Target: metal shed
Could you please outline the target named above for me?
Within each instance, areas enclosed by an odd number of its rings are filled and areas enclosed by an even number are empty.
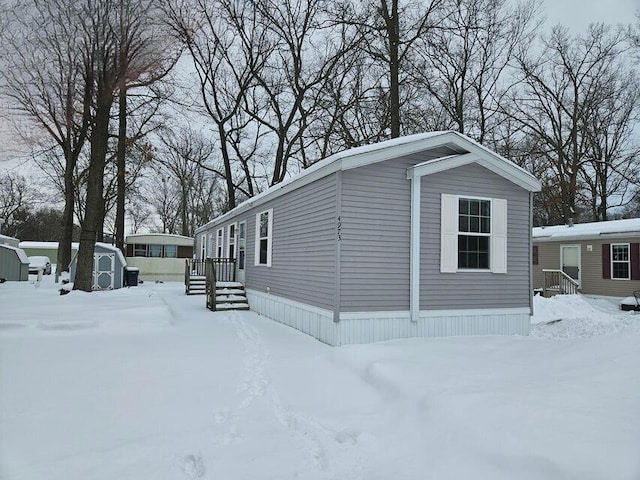
[[[26,254],[22,249],[4,244],[0,244],[0,278],[10,281],[28,281],[28,275],[29,261]]]
[[[94,250],[93,290],[108,290],[122,288],[124,285],[124,267],[127,265],[125,257],[119,249],[113,245],[96,242]],[[70,265],[70,281],[74,282],[77,265],[77,251],[72,258]]]

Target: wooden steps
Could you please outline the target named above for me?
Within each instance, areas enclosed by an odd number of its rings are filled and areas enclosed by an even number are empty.
[[[206,292],[206,276],[202,275],[190,275],[188,281],[185,286],[185,293],[188,295],[194,295],[199,294],[204,295]]]
[[[243,283],[237,282],[216,282],[215,299],[215,308],[211,310],[219,311],[240,310],[250,310]]]

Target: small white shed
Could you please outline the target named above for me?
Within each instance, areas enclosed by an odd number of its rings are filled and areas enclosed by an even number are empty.
[[[122,288],[124,284],[125,275],[124,270],[127,264],[124,256],[118,248],[109,244],[97,242],[94,248],[94,253],[93,290],[108,290]],[[77,251],[72,258],[70,265],[70,281],[74,282],[77,266]]]
[[[29,261],[27,256],[22,249],[12,246],[4,244],[0,244],[0,278],[9,281],[28,281],[28,277]]]

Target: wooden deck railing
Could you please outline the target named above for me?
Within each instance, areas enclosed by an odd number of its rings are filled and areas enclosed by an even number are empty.
[[[544,278],[543,291],[543,296],[546,297],[547,293],[570,294],[576,294],[578,291],[579,283],[561,270],[543,269]]]
[[[213,297],[215,297],[215,288],[216,282],[235,282],[237,277],[236,274],[236,259],[226,258],[208,258],[204,260],[200,259],[185,259],[185,292],[189,293],[192,280],[195,280],[191,277],[200,277],[200,283],[205,276],[207,288],[209,288],[209,282],[212,281],[213,291]]]

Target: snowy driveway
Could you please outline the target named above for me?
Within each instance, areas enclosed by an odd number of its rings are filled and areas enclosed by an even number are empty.
[[[58,295],[54,286],[11,283],[0,287],[0,479],[391,479],[640,479],[640,315],[611,318],[582,304],[582,323],[576,315],[579,300],[541,304],[540,309],[550,318],[560,316],[568,327],[558,336],[542,323],[533,332],[539,337],[478,337],[396,341],[372,345],[331,348],[287,327],[251,313],[212,313],[204,308],[204,297],[186,297],[180,284],[152,284],[105,293]],[[588,321],[595,325],[618,320],[620,328],[589,329],[590,335],[568,336]]]

